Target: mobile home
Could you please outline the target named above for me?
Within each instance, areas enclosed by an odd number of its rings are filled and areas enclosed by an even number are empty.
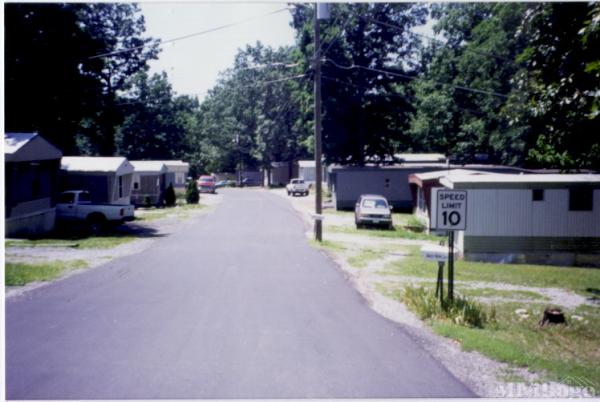
[[[63,157],[61,163],[61,191],[74,190],[86,190],[90,192],[92,202],[100,204],[114,204],[129,205],[131,202],[131,186],[134,168],[130,162],[124,157]]]
[[[132,203],[137,206],[146,205],[158,205],[162,204],[165,188],[166,190],[166,178],[167,168],[163,161],[130,161],[134,168],[131,197]]]
[[[188,175],[189,169],[190,168],[189,163],[178,160],[166,160],[164,161],[155,161],[161,163],[162,162],[166,166],[167,170],[165,177],[166,182],[165,185],[167,187],[171,184],[177,190],[183,190],[185,187]]]
[[[42,234],[51,231],[55,224],[55,208],[58,191],[58,178],[62,152],[36,133],[6,133],[4,146],[5,164],[5,236],[30,236]]]
[[[329,168],[329,186],[332,194],[332,198],[336,209],[352,209],[361,194],[378,194],[386,197],[396,210],[405,211],[411,211],[415,205],[409,182],[410,175],[432,172],[445,171],[458,168],[488,172],[509,173],[526,172],[524,169],[495,165],[450,165],[446,163],[419,163],[418,153],[410,163],[376,166],[371,165],[363,166],[333,166]]]
[[[468,199],[466,229],[458,234],[458,247],[467,260],[544,263],[563,265],[600,265],[600,174],[544,174],[478,175],[466,174],[447,176],[440,179],[440,184],[447,188],[466,190]]]

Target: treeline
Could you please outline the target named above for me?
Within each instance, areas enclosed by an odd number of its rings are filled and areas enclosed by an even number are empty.
[[[428,5],[404,3],[334,4],[330,19],[322,22],[323,147],[328,162],[362,164],[368,161],[386,161],[398,152],[440,152],[462,162],[484,162],[574,170],[582,168],[600,169],[600,3],[449,3]],[[175,95],[165,74],[149,76],[147,62],[159,55],[158,41],[144,37],[144,21],[136,4],[9,4],[5,4],[6,46],[6,131],[38,131],[69,154],[124,155],[133,159],[185,159],[191,162],[195,173],[269,167],[270,163],[311,157],[313,144],[313,9],[304,5],[291,6],[296,45],[276,50],[258,43],[239,50],[233,66],[225,72],[200,105],[194,97]],[[413,28],[426,22],[429,14],[435,19],[436,39],[414,33]]]

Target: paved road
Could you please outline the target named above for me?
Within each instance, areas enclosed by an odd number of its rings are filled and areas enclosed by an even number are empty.
[[[263,191],[226,189],[223,203],[212,214],[197,218],[197,224],[184,226],[178,233],[158,241],[149,249],[6,301],[6,361],[8,399],[251,398],[348,398],[472,396],[471,392],[417,345],[399,326],[373,313],[336,267],[323,254],[306,244],[303,224],[286,200]]]

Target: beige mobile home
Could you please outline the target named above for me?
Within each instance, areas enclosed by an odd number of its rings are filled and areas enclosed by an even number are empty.
[[[562,265],[600,265],[600,174],[549,174],[543,175],[525,174],[495,175],[454,175],[441,178],[440,183],[447,188],[465,190],[468,196],[466,230],[458,233],[458,246],[466,259],[511,262],[532,262]]]
[[[50,231],[54,228],[55,220],[55,207],[58,190],[58,177],[62,152],[36,133],[6,133],[4,145],[5,177],[5,233],[6,237],[17,236],[29,236],[42,234]]]
[[[124,157],[63,157],[61,161],[61,191],[74,190],[86,190],[90,192],[92,202],[99,204],[112,204],[127,205],[131,204],[131,186],[133,173],[134,169],[130,162]]]
[[[167,169],[165,186],[168,187],[171,183],[175,190],[183,190],[185,187],[188,175],[189,169],[189,163],[178,160],[167,160],[163,161],[155,161],[164,163]]]
[[[166,188],[166,178],[167,168],[163,161],[130,161],[134,168],[131,197],[132,204],[138,206],[150,204],[151,205],[161,205],[164,197],[164,191]]]

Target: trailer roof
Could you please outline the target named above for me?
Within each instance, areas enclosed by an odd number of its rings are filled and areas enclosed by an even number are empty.
[[[14,162],[59,159],[62,157],[62,152],[52,144],[36,133],[5,133],[4,138],[4,153],[6,162]]]
[[[167,168],[164,161],[130,161],[134,168],[136,172],[148,172],[163,173],[167,171]]]
[[[101,157],[81,156],[73,157],[67,156],[69,157],[63,157],[61,161],[61,169],[71,172],[119,172],[124,174],[133,172],[133,167],[125,157]]]
[[[539,187],[550,186],[548,187],[570,185],[589,184],[600,185],[600,174],[487,174],[483,175],[463,174],[458,174],[441,178],[440,183],[450,188],[480,187],[510,187],[508,186],[521,187],[534,186]]]

